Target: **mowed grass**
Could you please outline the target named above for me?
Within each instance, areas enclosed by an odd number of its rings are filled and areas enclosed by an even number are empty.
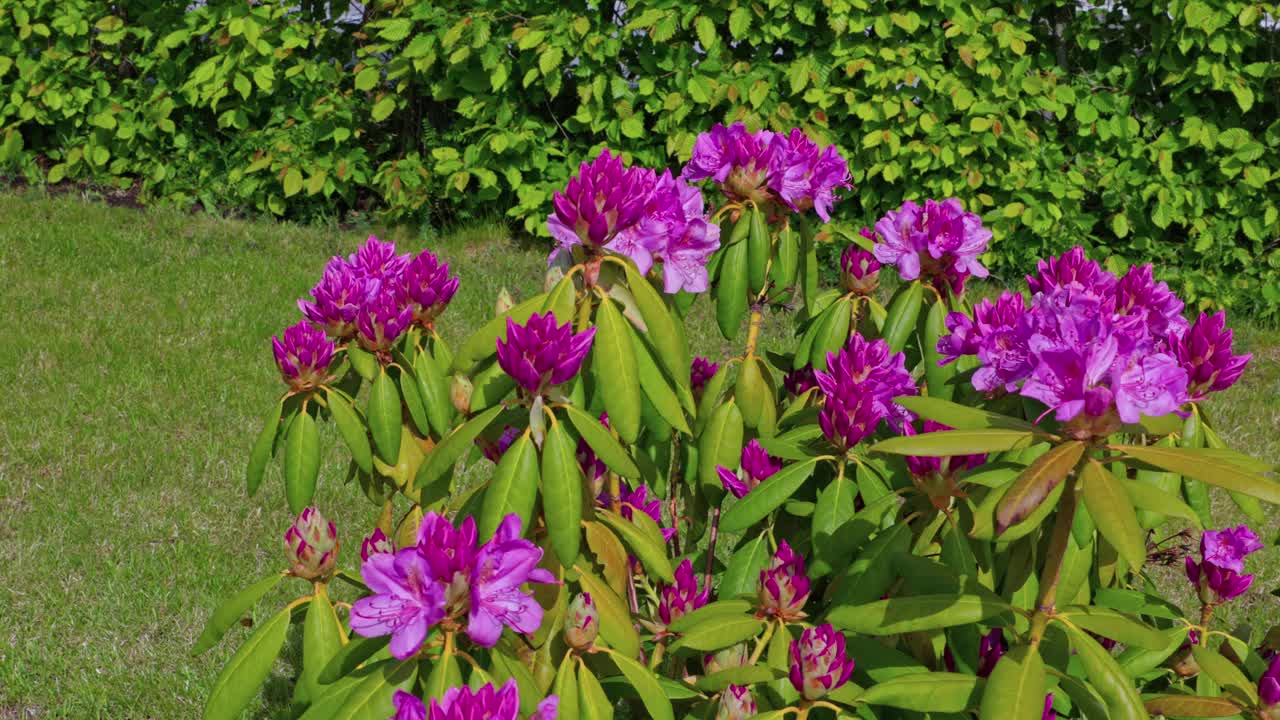
[[[274,463],[258,496],[247,498],[243,485],[244,458],[265,413],[282,388],[271,360],[269,337],[298,318],[295,302],[313,284],[329,255],[351,253],[368,233],[227,220],[166,210],[135,211],[33,193],[0,195],[0,372],[8,385],[0,415],[0,718],[197,718],[218,671],[250,631],[239,627],[207,654],[193,659],[189,651],[213,608],[226,596],[283,566],[281,536],[291,520]],[[398,228],[378,233],[409,251],[431,246],[462,278],[461,290],[442,320],[442,334],[457,343],[491,313],[500,287],[524,298],[541,288],[546,245],[512,241],[500,225],[482,225],[438,236]],[[1258,356],[1239,387],[1213,402],[1216,421],[1234,447],[1280,462],[1280,336],[1244,327],[1239,342]],[[329,452],[315,503],[339,524],[342,566],[355,569],[360,538],[378,512],[354,487],[342,487],[342,454],[335,434],[322,439]],[[701,299],[692,314],[689,336],[696,353],[725,358],[743,343],[723,341]],[[279,715],[291,692],[289,655],[298,649],[295,636],[250,716]],[[1280,616],[1280,601],[1257,591],[1232,617],[1257,623]],[[1251,564],[1263,592],[1280,585],[1280,556],[1273,547]],[[287,581],[254,612],[259,622],[305,589],[300,581]],[[787,318],[769,316],[765,344],[785,338]],[[1236,519],[1228,500],[1217,505],[1223,523]],[[1160,574],[1177,588],[1176,573]]]

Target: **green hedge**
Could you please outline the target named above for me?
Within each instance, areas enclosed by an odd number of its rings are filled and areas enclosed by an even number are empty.
[[[885,2],[874,0],[770,0],[687,3],[662,0],[579,2],[370,2],[365,17],[331,21],[324,2],[217,0],[188,13],[181,2],[78,0],[0,0],[0,166],[34,181],[139,182],[144,197],[308,218],[373,209],[399,219],[506,213],[539,234],[554,191],[582,159],[606,144],[649,166],[677,166],[687,158],[695,135],[717,120],[784,129],[796,124],[845,151],[859,190],[840,206],[837,228],[846,233],[909,197],[957,195],[985,217],[995,233],[991,262],[997,274],[1012,278],[1043,253],[1081,243],[1117,264],[1155,260],[1184,296],[1275,314],[1280,304],[1280,71],[1276,5],[1229,0],[1099,2],[1114,9],[1080,10],[1074,0]]]

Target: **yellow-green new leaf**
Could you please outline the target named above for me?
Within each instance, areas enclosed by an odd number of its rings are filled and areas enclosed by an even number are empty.
[[[1029,645],[1023,645],[1014,648],[1000,658],[987,681],[981,704],[979,716],[981,720],[1040,720],[1043,714],[1046,683],[1045,666],[1037,648]]]
[[[284,608],[254,632],[237,651],[224,667],[213,685],[203,716],[204,720],[237,720],[247,705],[258,693],[260,687],[267,677],[284,643],[291,614],[290,608]]]
[[[1081,475],[1085,505],[1103,537],[1114,547],[1135,572],[1141,568],[1146,558],[1146,540],[1127,492],[1116,477],[1095,460],[1088,460]]]
[[[674,575],[660,531],[655,539],[652,532],[646,532],[631,521],[607,510],[597,509],[595,514],[611,527],[639,560],[652,577],[666,583],[674,583]],[[643,516],[653,522],[642,509],[633,509],[633,517]]]

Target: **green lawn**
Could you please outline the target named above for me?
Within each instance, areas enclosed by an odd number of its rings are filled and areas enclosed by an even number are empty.
[[[243,486],[244,459],[267,407],[281,389],[270,355],[269,337],[298,318],[294,302],[314,282],[328,256],[352,251],[366,233],[225,220],[167,210],[135,211],[33,193],[0,195],[0,376],[9,381],[0,430],[0,718],[196,718],[215,675],[247,632],[240,629],[204,656],[192,659],[189,650],[213,607],[225,596],[283,565],[279,539],[290,521],[274,466],[259,496],[247,498]],[[408,250],[431,246],[462,276],[462,288],[442,321],[444,335],[455,339],[491,313],[495,294],[505,285],[519,298],[540,287],[546,247],[513,243],[497,225],[437,237],[393,230],[382,234]],[[1280,462],[1280,336],[1244,328],[1239,342],[1259,354],[1241,386],[1216,402],[1217,423],[1235,447]],[[377,514],[357,490],[342,488],[338,451],[324,467],[317,503],[340,527],[343,566],[354,567],[361,535]],[[700,302],[689,334],[696,352],[721,357],[728,350]],[[287,701],[289,668],[283,662],[253,716],[267,715]],[[1280,585],[1280,559],[1273,548],[1255,567],[1266,590]],[[1241,619],[1280,616],[1280,602],[1256,592]],[[288,583],[260,605],[259,618],[291,597]],[[765,337],[781,337],[786,319],[771,318]],[[1232,507],[1221,505],[1222,521],[1232,519]]]

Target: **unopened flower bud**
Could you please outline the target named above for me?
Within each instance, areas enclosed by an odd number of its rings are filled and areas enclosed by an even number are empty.
[[[1269,666],[1259,680],[1258,691],[1262,710],[1267,720],[1280,719],[1280,655],[1271,659]]]
[[[878,276],[881,265],[873,254],[857,246],[849,246],[844,249],[840,259],[841,269],[840,277],[842,288],[857,295],[866,296],[873,295],[878,286]]]
[[[730,684],[721,695],[716,720],[745,720],[757,715],[758,709],[749,688]]]
[[[747,643],[740,643],[712,654],[704,655],[704,668],[706,673],[710,674],[729,669],[746,666],[749,662],[750,652]]]
[[[284,542],[286,553],[290,566],[289,570],[291,574],[308,580],[327,579],[335,569],[338,544],[335,525],[326,519],[313,507],[306,507],[285,534]]]
[[[473,386],[470,380],[465,376],[461,374],[455,374],[451,380],[450,391],[450,400],[455,409],[460,413],[466,414],[470,412],[470,406],[473,390]]]
[[[576,596],[568,607],[564,635],[566,643],[571,647],[577,650],[586,650],[592,646],[598,634],[599,626],[599,615],[596,607],[589,593],[583,592]]]
[[[845,637],[829,623],[821,626],[805,630],[799,639],[792,642],[791,647],[792,664],[789,677],[793,686],[805,699],[816,700],[847,682],[854,668],[854,659],[847,657]]]
[[[361,548],[361,555],[362,561],[367,559],[373,555],[381,553],[392,553],[396,550],[387,536],[380,528],[376,528],[372,534],[363,540]]]
[[[515,302],[508,290],[504,287],[500,291],[495,303],[495,315],[500,316],[509,312],[514,307]]]

